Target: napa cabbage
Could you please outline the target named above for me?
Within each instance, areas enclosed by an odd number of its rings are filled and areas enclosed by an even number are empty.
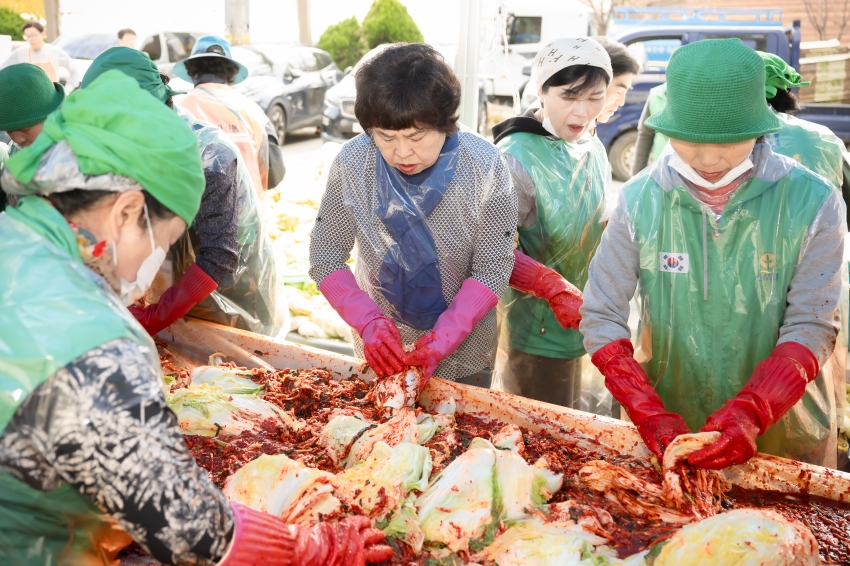
[[[222,491],[228,499],[245,505],[255,510],[280,517],[285,523],[312,524],[341,514],[341,502],[334,496],[335,478],[333,474],[316,469],[306,467],[301,463],[281,455],[262,455],[244,466],[228,478]]]
[[[336,493],[339,498],[350,505],[356,505],[362,513],[380,521],[399,508],[409,492],[413,490],[420,491],[426,489],[431,471],[431,456],[427,448],[412,443],[401,443],[393,447],[379,440],[375,445],[367,459],[358,463],[336,476],[337,489]]]

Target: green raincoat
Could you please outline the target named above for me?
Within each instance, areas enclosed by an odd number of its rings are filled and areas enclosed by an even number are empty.
[[[591,139],[569,142],[531,133],[519,132],[508,135],[497,144],[500,150],[519,161],[532,180],[536,191],[537,219],[533,225],[518,229],[519,250],[556,271],[581,290],[587,280],[588,266],[601,238],[604,226],[600,221],[605,210],[605,183],[608,165],[603,146]],[[585,354],[580,331],[561,328],[548,302],[509,288],[504,297],[505,321],[509,337],[508,347],[530,354],[553,358],[578,358]]]
[[[773,111],[782,124],[782,130],[765,136],[765,140],[770,144],[774,152],[792,158],[809,169],[823,176],[835,186],[840,189],[843,177],[842,170],[843,162],[844,144],[832,131],[825,127],[790,115]]]
[[[83,265],[76,238],[66,221],[45,199],[29,196],[0,216],[0,291],[5,303],[17,306],[0,310],[0,427],[5,428],[15,411],[36,388],[63,367],[86,352],[112,340],[125,339],[135,342],[147,353],[152,366],[159,367],[158,355],[152,340],[121,303],[115,294],[98,284],[96,275]],[[47,493],[36,490],[0,470],[0,554],[4,557],[3,564],[19,565],[44,564],[105,564],[101,548],[114,533],[108,517],[69,484]]]
[[[641,307],[640,343],[636,355],[668,410],[681,415],[693,432],[700,429],[712,413],[743,388],[758,363],[769,356],[780,338],[802,342],[822,360],[830,356],[838,325],[833,308],[841,299],[841,277],[838,273],[846,230],[844,206],[839,194],[820,177],[769,151],[767,144],[756,145],[755,172],[733,194],[719,219],[705,206],[696,201],[675,171],[666,166],[666,156],[623,187],[623,198],[591,267],[590,281],[585,289],[582,327],[588,351],[595,351],[609,341],[627,337],[628,300],[637,282]],[[805,395],[782,419],[757,440],[759,451],[823,465],[835,457],[836,400],[834,378],[821,372],[808,386]],[[792,289],[791,282],[805,256],[808,265]],[[806,256],[813,248],[815,257]]]

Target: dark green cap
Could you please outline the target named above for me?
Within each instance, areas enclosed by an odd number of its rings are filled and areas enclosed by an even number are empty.
[[[44,122],[48,115],[61,106],[65,98],[65,91],[61,84],[52,82],[46,72],[39,67],[29,63],[18,63],[0,70],[0,130],[11,131],[23,129]]]
[[[179,94],[162,81],[158,68],[154,62],[143,52],[127,47],[120,46],[110,48],[94,59],[84,76],[80,88],[85,88],[105,72],[113,69],[118,70],[136,80],[140,87],[154,96],[163,103],[173,96]]]
[[[647,126],[671,138],[694,143],[717,144],[737,143],[781,130],[780,122],[770,109],[765,98],[765,67],[761,57],[738,38],[697,41],[679,48],[672,55],[666,71],[667,87],[667,105],[662,111],[646,120]]]

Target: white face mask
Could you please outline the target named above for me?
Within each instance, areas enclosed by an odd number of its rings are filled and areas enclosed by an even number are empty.
[[[556,137],[560,137],[556,131],[549,117],[544,113],[544,118],[542,124],[543,128],[551,134]]]
[[[147,207],[145,204],[144,209],[152,252],[143,262],[137,272],[135,281],[129,282],[120,277],[120,299],[125,306],[129,306],[141,299],[152,284],[158,272],[166,257],[166,251],[161,247],[156,246],[153,235]],[[113,243],[113,263],[117,266],[117,255],[114,242]]]
[[[696,185],[703,188],[710,189],[716,189],[728,185],[746,172],[755,166],[749,157],[739,165],[732,169],[716,182],[711,182],[705,179],[695,170],[681,159],[677,153],[673,152],[667,164],[675,170],[684,178]]]

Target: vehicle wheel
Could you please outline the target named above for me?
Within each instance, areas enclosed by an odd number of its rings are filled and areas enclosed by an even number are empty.
[[[631,178],[631,168],[634,161],[637,136],[637,130],[629,130],[619,136],[611,145],[608,153],[609,159],[612,169],[613,179],[624,182]]]
[[[267,114],[276,132],[278,140],[278,145],[282,146],[284,143],[286,135],[286,115],[284,110],[280,105],[276,104],[270,108]]]

